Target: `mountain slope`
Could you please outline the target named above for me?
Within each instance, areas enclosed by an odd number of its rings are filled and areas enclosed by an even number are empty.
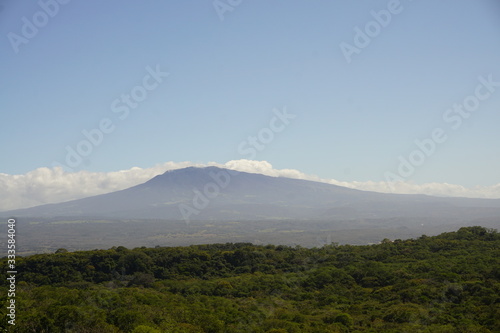
[[[378,218],[411,217],[426,218],[469,218],[500,217],[500,200],[455,198],[440,198],[421,195],[409,195],[389,194],[361,191],[319,182],[277,177],[272,177],[212,167],[199,168],[191,167],[169,171],[142,184],[120,191],[56,204],[52,204],[1,213],[5,216],[9,215],[21,217],[90,217],[98,218],[161,219],[241,220],[284,219]]]

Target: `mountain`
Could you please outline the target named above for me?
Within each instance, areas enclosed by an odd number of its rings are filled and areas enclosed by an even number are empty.
[[[356,190],[324,183],[234,171],[215,167],[189,168],[168,171],[142,184],[120,191],[56,204],[52,204],[0,213],[5,216],[52,218],[59,217],[76,218],[80,217],[118,219],[209,220],[276,220],[284,219],[307,220],[351,219],[367,219],[410,218],[441,220],[474,220],[484,218],[500,218],[500,199],[446,198],[416,195],[388,194]]]

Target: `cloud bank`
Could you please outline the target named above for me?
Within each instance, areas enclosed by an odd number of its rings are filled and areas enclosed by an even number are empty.
[[[443,183],[414,184],[409,182],[397,182],[392,184],[392,188],[385,182],[355,182],[344,182],[331,179],[323,179],[313,175],[309,175],[293,169],[276,169],[267,161],[242,160],[233,160],[223,164],[212,162],[201,164],[190,162],[169,162],[149,168],[134,167],[130,169],[106,173],[82,171],[76,172],[65,172],[61,167],[49,168],[40,168],[21,175],[11,175],[0,173],[0,211],[30,207],[50,203],[56,203],[121,190],[144,182],[167,171],[192,166],[217,166],[239,171],[262,174],[275,177],[284,177],[316,181],[362,190],[389,193],[412,194],[424,194],[436,196],[445,196],[487,198],[500,198],[500,184],[489,186],[479,186],[468,188],[458,185]]]

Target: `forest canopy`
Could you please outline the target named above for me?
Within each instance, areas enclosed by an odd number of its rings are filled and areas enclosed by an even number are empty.
[[[51,254],[39,254],[17,258],[16,325],[11,327],[4,319],[1,327],[15,332],[247,332],[500,332],[500,235],[496,230],[475,226],[431,237],[422,236],[417,239],[399,240],[384,240],[378,245],[357,246],[332,244],[317,248],[310,248],[239,243],[128,249],[122,246],[101,250],[71,252],[61,249]],[[8,280],[2,280],[2,303],[7,304]],[[7,271],[7,258],[2,258],[2,267]],[[6,306],[2,306],[2,317],[7,318]]]

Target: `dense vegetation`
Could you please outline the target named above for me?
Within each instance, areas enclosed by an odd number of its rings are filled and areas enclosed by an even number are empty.
[[[2,320],[2,327],[16,332],[260,332],[500,332],[500,235],[497,231],[480,227],[469,227],[432,237],[423,236],[417,239],[390,241],[386,239],[381,244],[368,246],[330,245],[314,249],[280,246],[257,246],[247,243],[129,249],[120,247],[103,250],[68,252],[61,248],[54,254],[39,254],[17,259],[16,324],[14,328]],[[2,302],[6,304],[7,285],[5,279],[2,283]],[[7,271],[5,257],[2,261],[3,269]],[[6,316],[6,307],[2,306],[2,317]]]

